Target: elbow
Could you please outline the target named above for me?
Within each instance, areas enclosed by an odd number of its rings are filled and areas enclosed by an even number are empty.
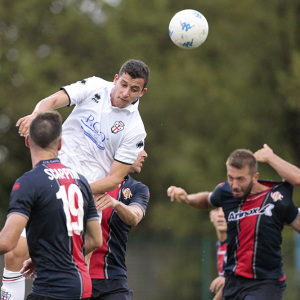
[[[12,244],[13,243],[3,243],[2,245],[1,243],[0,251],[0,255],[2,255],[9,252],[15,248],[17,246]]]
[[[102,235],[100,239],[99,237],[98,239],[94,241],[93,247],[93,251],[101,247],[103,243],[102,239]]]

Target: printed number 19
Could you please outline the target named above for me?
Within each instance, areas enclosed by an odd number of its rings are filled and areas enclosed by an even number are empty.
[[[61,185],[59,190],[56,195],[58,199],[62,199],[64,211],[66,215],[66,224],[68,232],[68,236],[72,236],[73,232],[79,236],[83,229],[83,215],[84,217],[83,208],[83,197],[81,192],[78,186],[72,183],[66,191],[66,186]],[[75,196],[77,196],[77,206],[76,208],[75,201]],[[77,216],[77,221],[76,219]]]

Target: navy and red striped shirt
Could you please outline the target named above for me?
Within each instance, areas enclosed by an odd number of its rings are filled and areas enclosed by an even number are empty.
[[[131,226],[125,224],[120,218],[115,210],[109,207],[102,211],[102,220],[101,222],[103,238],[103,245],[98,249],[93,252],[90,261],[89,270],[92,279],[127,279],[127,269],[125,263],[126,246],[128,239],[128,235],[131,229]],[[109,193],[114,198],[127,205],[138,205],[143,211],[145,215],[149,199],[149,190],[147,186],[142,183],[135,180],[130,176],[126,176],[124,180],[117,189]]]
[[[22,215],[28,219],[26,229],[29,251],[35,270],[35,277],[31,293],[45,297],[61,299],[73,299],[90,298],[92,289],[91,279],[84,258],[84,238],[87,221],[99,219],[89,185],[86,179],[81,175],[61,164],[58,158],[47,161],[41,161],[30,171],[21,176],[14,184],[11,195],[8,214],[16,213]]]
[[[225,274],[234,273],[239,276],[256,279],[271,279],[284,280],[285,276],[282,269],[283,262],[281,249],[282,237],[281,233],[285,224],[292,224],[298,216],[298,209],[294,204],[292,200],[293,186],[287,182],[259,181],[262,184],[268,186],[268,189],[260,193],[249,196],[242,200],[233,198],[228,181],[217,186],[210,197],[211,204],[217,207],[222,206],[227,224],[227,263],[225,269]]]
[[[219,239],[216,244],[217,265],[218,273],[219,276],[224,276],[224,267],[226,263],[227,259],[227,244],[225,240],[225,242],[221,242]]]

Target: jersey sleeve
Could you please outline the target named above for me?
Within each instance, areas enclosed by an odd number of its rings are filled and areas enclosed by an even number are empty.
[[[87,100],[96,93],[96,91],[106,86],[107,83],[108,82],[98,77],[93,76],[93,77],[88,78],[81,81],[78,81],[69,85],[65,86],[64,86],[60,89],[62,89],[66,92],[69,98],[70,102],[69,106],[76,105],[77,105]]]
[[[137,158],[140,151],[144,149],[144,145],[146,136],[146,132],[142,123],[142,121],[139,122],[139,126],[136,126],[127,132],[126,133],[125,137],[120,145],[117,150],[114,157],[115,160],[123,163],[130,164],[134,163]]]
[[[294,203],[292,199],[293,191],[293,186],[287,182],[284,182],[279,188],[278,190],[272,191],[273,195],[271,193],[271,197],[275,198],[278,194],[280,192],[283,196],[282,200],[278,200],[278,209],[277,211],[279,212],[282,223],[286,223],[290,225],[295,221],[299,213],[298,208]]]
[[[145,217],[146,210],[149,202],[150,196],[149,188],[145,185],[140,182],[138,182],[136,186],[136,189],[133,197],[131,200],[129,205],[135,205],[139,206],[142,210]]]
[[[13,186],[10,197],[10,199],[8,211],[8,215],[12,213],[17,213],[29,219],[35,199],[35,190],[34,186],[31,182],[30,180],[29,180],[24,176],[18,179],[17,179]]]
[[[219,185],[215,187],[214,191],[209,195],[209,200],[210,204],[216,207],[218,207],[222,206],[222,200],[223,188],[224,184],[219,184]]]

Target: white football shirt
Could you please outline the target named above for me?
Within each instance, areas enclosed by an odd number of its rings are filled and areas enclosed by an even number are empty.
[[[138,109],[139,100],[132,104],[124,108],[119,108],[111,106],[110,94],[114,84],[97,77],[90,77],[90,78],[62,87],[68,95],[70,100],[70,106],[75,104],[75,107],[63,125],[62,144],[62,148],[59,152],[59,157],[63,163],[85,176],[90,183],[101,179],[107,176],[114,160],[127,164],[132,164],[136,159],[139,152],[143,149],[146,136],[145,129],[141,118]]]

